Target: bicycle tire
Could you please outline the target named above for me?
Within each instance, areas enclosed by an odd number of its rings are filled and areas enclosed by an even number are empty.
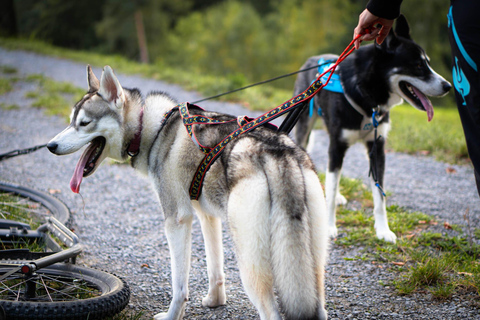
[[[64,279],[76,279],[80,281],[85,281],[98,288],[102,292],[98,296],[74,301],[65,301],[43,302],[0,300],[0,306],[4,311],[7,319],[16,319],[20,320],[27,319],[31,319],[45,320],[50,319],[81,320],[90,319],[88,320],[103,319],[106,317],[110,317],[120,312],[125,308],[129,301],[130,295],[130,289],[125,281],[110,273],[95,269],[68,264],[64,264],[58,263],[37,271],[45,277],[50,277],[61,276],[62,281],[67,281]],[[0,268],[0,277],[18,266],[13,265],[11,266],[3,265]]]
[[[28,198],[32,200],[40,203],[51,212],[53,216],[63,224],[67,224],[70,218],[70,212],[67,206],[63,202],[47,193],[12,183],[3,181],[0,181],[0,191],[9,192],[17,195],[23,197]]]
[[[0,191],[9,192],[25,198],[27,198],[40,203],[51,212],[54,217],[63,224],[67,224],[70,218],[70,211],[66,205],[63,202],[47,193],[26,187],[22,186],[9,182],[4,181],[0,181]]]

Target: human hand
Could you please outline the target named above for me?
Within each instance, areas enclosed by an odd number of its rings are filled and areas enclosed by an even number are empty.
[[[359,15],[359,21],[357,26],[354,30],[354,40],[358,35],[362,35],[357,39],[355,41],[355,47],[357,50],[360,46],[361,41],[370,41],[376,39],[377,44],[380,44],[384,41],[393,25],[394,20],[387,19],[381,18],[373,14],[366,9]]]

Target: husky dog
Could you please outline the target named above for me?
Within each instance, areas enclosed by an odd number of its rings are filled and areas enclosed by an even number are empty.
[[[396,235],[389,229],[383,188],[385,163],[385,141],[390,127],[389,112],[392,107],[401,103],[404,99],[416,109],[427,112],[429,122],[432,118],[434,113],[432,104],[426,96],[444,96],[452,86],[430,67],[428,58],[424,50],[411,39],[407,21],[403,15],[397,19],[395,28],[381,45],[372,44],[360,47],[341,63],[332,77],[331,89],[327,86],[311,100],[311,109],[302,112],[294,132],[296,142],[306,149],[309,139],[315,121],[321,112],[330,140],[328,152],[328,165],[326,175],[326,197],[329,220],[329,233],[334,238],[337,234],[335,213],[337,204],[345,204],[346,200],[339,192],[339,183],[344,155],[349,147],[358,141],[362,141],[369,152],[370,164],[376,172],[376,182],[372,180],[372,186],[376,235],[380,239],[390,242],[396,242]],[[295,83],[294,96],[303,91],[324,71],[320,68],[299,74]],[[326,54],[309,58],[301,69],[336,60],[338,56]],[[379,139],[375,140],[375,132],[372,115],[375,109],[376,114],[375,119],[378,124],[377,132]],[[323,77],[328,78],[328,73]]]
[[[205,242],[209,283],[208,292],[202,302],[203,306],[214,307],[226,304],[223,248],[221,230],[221,218],[228,220],[236,250],[242,282],[249,297],[263,319],[281,319],[281,311],[289,319],[327,319],[324,297],[324,267],[327,253],[328,237],[326,206],[321,185],[309,156],[286,135],[263,127],[242,135],[228,144],[222,154],[206,174],[203,186],[203,192],[198,200],[190,200],[189,191],[190,183],[197,168],[204,156],[191,139],[178,112],[173,112],[166,121],[164,115],[177,105],[166,93],[152,92],[144,100],[138,90],[122,88],[112,69],[106,65],[99,82],[88,65],[87,72],[89,91],[73,108],[70,125],[48,143],[49,150],[56,155],[71,154],[88,144],[78,163],[71,181],[71,189],[78,193],[82,179],[92,174],[106,157],[125,161],[131,154],[132,166],[150,179],[157,193],[165,218],[165,227],[172,260],[172,279],[173,297],[167,312],[156,315],[154,319],[182,319],[188,297],[188,283],[191,247],[191,228],[194,212],[199,218]],[[191,115],[200,115],[228,122],[214,125],[194,125],[195,136],[202,144],[213,147],[231,132],[238,128],[237,118],[192,107],[189,111]],[[274,288],[280,302],[277,307]]]

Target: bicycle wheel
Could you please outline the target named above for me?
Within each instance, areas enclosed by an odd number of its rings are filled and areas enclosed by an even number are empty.
[[[0,281],[0,305],[3,309],[7,319],[63,319],[68,320],[101,319],[115,315],[125,308],[129,301],[130,291],[126,282],[109,273],[90,268],[58,263],[39,270],[30,278],[19,272],[14,273]],[[19,266],[2,264],[0,268],[0,278]]]

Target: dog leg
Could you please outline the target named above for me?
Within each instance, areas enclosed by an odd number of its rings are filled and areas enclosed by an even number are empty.
[[[336,195],[338,194],[340,175],[341,177],[341,170],[331,171],[327,170],[326,175],[325,192],[327,208],[328,216],[328,226],[329,228],[328,232],[330,237],[334,238],[337,236],[338,232],[336,225]]]
[[[172,286],[173,296],[167,313],[161,313],[154,316],[155,320],[179,320],[183,318],[185,306],[188,299],[188,282],[190,266],[191,246],[191,238],[192,214],[179,219],[175,216],[167,217],[165,222],[166,228],[166,234],[169,246],[171,257]]]
[[[389,242],[396,243],[396,235],[389,229],[386,207],[386,200],[381,191],[376,185],[375,181],[372,178],[371,184],[374,203],[374,209],[375,227],[377,238]],[[381,137],[377,142],[376,153],[371,153],[373,142],[368,142],[367,146],[370,158],[370,166],[376,165],[376,170],[377,180],[382,189],[384,184],[385,160],[385,149],[384,151],[385,140]]]
[[[374,203],[374,210],[375,226],[376,234],[378,239],[383,240],[394,243],[396,242],[396,235],[389,229],[386,207],[386,202],[384,197],[379,189],[375,184],[375,182],[371,181],[372,188],[372,192]]]
[[[207,268],[209,280],[209,288],[207,296],[203,297],[202,304],[205,307],[217,307],[226,303],[224,266],[224,260],[222,238],[222,226],[221,219],[206,215],[199,208],[195,208],[200,221],[205,244],[207,263]]]
[[[346,205],[346,200],[339,192],[339,185],[344,156],[348,146],[338,141],[332,141],[331,138],[329,149],[329,160],[326,173],[325,192],[328,217],[329,235],[333,238],[337,236],[338,232],[336,225],[336,209],[338,201]]]
[[[270,197],[268,189],[268,184],[264,176],[257,174],[253,177],[243,179],[237,182],[229,197],[228,206],[228,216],[232,237],[234,241],[240,273],[243,285],[248,296],[258,311],[262,320],[282,320],[276,305],[273,289],[273,277],[270,259],[270,234],[269,225]]]

